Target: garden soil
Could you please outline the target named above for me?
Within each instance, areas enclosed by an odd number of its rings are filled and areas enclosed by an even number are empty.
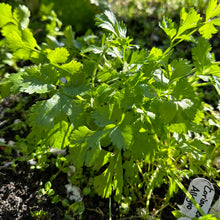
[[[38,193],[39,189],[45,184],[56,171],[55,168],[48,168],[44,171],[30,169],[30,166],[24,162],[19,162],[15,168],[7,167],[0,169],[0,220],[26,220],[37,219],[37,218],[32,214],[37,211],[42,211],[47,212],[47,216],[42,217],[38,219],[45,219],[58,220],[67,219],[65,216],[65,209],[61,203],[55,204],[51,204],[51,199],[47,196],[40,196]],[[109,219],[109,201],[98,197],[84,197],[83,201],[85,206],[85,210],[82,219],[87,220],[105,220]],[[57,178],[52,182],[54,191],[62,198],[67,198],[65,186],[68,183],[66,174],[62,173],[57,176]],[[165,208],[162,214],[162,220],[168,220],[176,219],[171,215],[172,208],[170,207]],[[120,214],[118,205],[114,202],[112,205],[112,219],[120,219]],[[142,219],[135,215],[137,203],[129,213],[130,218],[125,216],[121,216],[121,219]],[[166,192],[164,187],[164,189],[157,190]],[[79,219],[77,216],[71,219]]]

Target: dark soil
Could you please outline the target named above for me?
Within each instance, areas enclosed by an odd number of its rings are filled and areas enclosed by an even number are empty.
[[[47,215],[43,215],[40,219],[59,219],[70,219],[65,216],[66,208],[64,208],[60,202],[56,204],[52,204],[51,199],[47,196],[40,196],[38,193],[39,189],[45,184],[56,171],[56,168],[49,167],[44,171],[30,169],[30,166],[24,162],[19,162],[15,168],[8,167],[0,170],[0,219],[6,220],[37,219],[33,212],[42,211]],[[83,201],[85,208],[82,219],[87,220],[102,220],[109,219],[109,200],[102,199],[96,196],[94,197],[84,197]],[[60,173],[52,183],[52,186],[56,193],[62,198],[67,198],[65,186],[68,183],[66,174]],[[172,214],[174,204],[178,203],[181,204],[184,198],[184,194],[180,191],[170,202],[170,205],[166,207],[162,213],[161,218],[163,220],[170,220],[175,219]],[[165,202],[161,199],[165,196],[167,186],[165,184],[159,189],[155,190],[154,195],[155,200],[151,202],[151,211],[161,202]],[[117,204],[113,202],[112,207],[112,219],[120,219],[120,215],[119,208]],[[128,215],[133,219],[140,219],[136,213],[136,208],[140,207],[140,204],[131,205],[131,210]],[[124,219],[131,219],[124,216],[121,216]],[[74,219],[79,219],[78,217]]]
[[[37,219],[33,213],[38,211],[42,211],[47,214],[38,219],[53,219],[51,220],[69,219],[64,215],[67,209],[62,206],[61,201],[57,204],[52,204],[51,199],[47,196],[40,196],[38,193],[39,189],[47,182],[54,173],[56,173],[56,168],[48,168],[44,171],[42,171],[35,169],[34,170],[30,169],[29,165],[23,162],[21,162],[14,168],[7,167],[0,170],[0,219],[7,220],[33,219]],[[85,208],[83,215],[83,219],[87,220],[100,219],[109,219],[109,214],[108,201],[97,197],[85,197],[83,201]],[[52,186],[56,193],[62,198],[67,198],[65,186],[68,182],[67,179],[66,174],[62,173],[57,176],[57,178],[52,182]],[[118,208],[116,204],[113,204],[112,207],[115,210],[112,210],[114,216],[113,219],[119,219],[119,216],[117,216]]]
[[[52,204],[51,199],[47,196],[41,196],[37,193],[43,184],[49,180],[52,175],[56,172],[56,168],[48,168],[44,171],[30,169],[30,166],[24,162],[19,162],[16,168],[7,167],[0,169],[0,219],[7,220],[44,219],[60,220],[61,219],[80,219],[77,217],[68,218],[65,214],[66,210],[61,203],[56,204]],[[83,201],[85,208],[82,218],[84,220],[102,220],[109,219],[109,200],[102,199],[96,196],[94,197],[84,197]],[[175,219],[172,214],[175,205],[183,202],[185,196],[180,190],[171,200],[166,208],[162,211],[161,220],[170,220]],[[63,199],[67,197],[65,186],[68,183],[66,174],[62,173],[57,176],[57,177],[52,183],[53,188],[58,195]],[[151,203],[151,211],[161,202],[164,202],[163,198],[168,187],[164,184],[159,188],[154,191],[153,199]],[[119,208],[117,204],[113,202],[112,207],[112,220],[120,219],[120,215]],[[129,213],[130,218],[123,216],[121,219],[140,219],[136,213],[137,204],[131,206],[131,210]],[[42,211],[47,214],[39,218],[35,217],[33,213],[38,211]],[[219,194],[218,189],[216,195],[216,200]]]
[[[39,196],[37,191],[41,188],[40,183],[47,181],[51,171],[49,170],[42,172],[38,170],[31,170],[26,163],[19,163],[15,169],[6,168],[8,169],[1,169],[0,190],[0,219],[8,220],[21,219],[34,219],[31,213],[42,210],[48,212],[48,216],[52,219],[62,219],[63,215],[63,207],[58,204],[55,205],[51,203],[49,198],[45,196]],[[63,184],[59,184],[59,193],[62,195],[65,189]],[[60,183],[61,176],[55,181],[55,185]],[[40,204],[37,200],[41,199]]]

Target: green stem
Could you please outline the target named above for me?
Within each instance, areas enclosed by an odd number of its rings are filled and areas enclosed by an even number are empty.
[[[99,57],[96,63],[96,65],[93,71],[92,76],[92,86],[94,89],[95,85],[95,79],[97,71],[99,65],[101,60],[106,52],[108,48],[107,45],[106,45],[103,51]]]
[[[159,164],[158,166],[154,172],[151,176],[151,179],[148,185],[146,192],[147,197],[146,202],[146,219],[149,220],[150,212],[149,214],[149,209],[150,201],[153,190],[155,186],[154,186],[158,178],[158,175],[160,175],[161,166]]]
[[[211,63],[214,65],[220,65],[220,61],[216,61]]]
[[[66,93],[62,90],[60,90],[60,93],[64,94],[66,96],[71,99],[75,99],[76,98],[80,100],[81,101],[85,101],[85,99],[83,99],[80,95],[72,96]]]
[[[169,174],[171,177],[176,182],[179,187],[185,194],[196,208],[200,213],[203,217],[204,216],[206,215],[199,205],[194,199],[192,196],[187,190],[184,186],[179,180],[177,176],[171,172],[169,172]]]
[[[212,85],[212,83],[208,82],[206,83],[201,83],[192,85],[192,86],[197,87],[205,86],[210,85]]]

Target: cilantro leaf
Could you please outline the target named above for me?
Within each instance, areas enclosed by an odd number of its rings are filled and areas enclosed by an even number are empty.
[[[126,34],[127,30],[125,26],[122,22],[119,23],[116,18],[114,14],[113,13],[109,11],[105,11],[104,14],[98,15],[96,17],[96,22],[97,26],[107,30],[114,34],[116,37],[121,38],[126,38]]]
[[[67,61],[69,54],[68,50],[62,47],[60,48],[59,47],[55,48],[55,49],[48,52],[47,57],[50,61],[52,63],[58,64],[61,63],[65,63]]]
[[[206,21],[207,21],[211,18],[213,18],[220,15],[220,4],[217,5],[217,0],[209,0],[209,1],[206,11]]]
[[[196,9],[191,8],[189,12],[187,13],[185,10],[185,8],[182,8],[181,12],[180,21],[180,26],[178,30],[177,34],[175,38],[180,38],[183,33],[188,30],[193,28],[197,27],[197,25],[201,18],[199,14],[194,10]]]
[[[171,20],[170,18],[164,17],[163,18],[162,22],[159,23],[159,25],[172,41],[172,38],[176,35],[177,31],[177,27],[176,23]]]
[[[196,97],[194,90],[190,83],[188,82],[187,78],[183,78],[179,80],[176,84],[174,88],[172,94],[173,92],[173,97],[174,97],[178,100],[185,99],[183,98],[194,99],[192,98]]]
[[[133,52],[131,57],[130,64],[130,65],[137,64],[142,64],[146,62],[146,59],[148,55],[148,51],[144,49],[143,49],[139,51],[138,50]]]
[[[30,12],[28,8],[24,5],[20,5],[14,10],[13,15],[15,19],[19,25],[20,29],[24,29],[28,28],[29,22]]]
[[[2,27],[6,24],[12,22],[10,23],[15,23],[14,19],[12,15],[12,9],[10,5],[4,3],[0,3],[0,27]]]
[[[110,138],[114,146],[115,145],[118,149],[122,150],[120,149],[125,149],[127,146],[125,144],[124,138],[119,127],[117,126],[114,127],[116,128],[113,128],[109,135]]]
[[[96,159],[101,151],[101,146],[100,141],[102,137],[107,131],[96,131],[95,133],[90,136],[87,140],[87,143],[85,148],[83,149],[86,151],[84,159],[86,167],[87,166],[91,166],[95,163]]]
[[[220,26],[220,18],[219,18],[212,20],[208,21],[201,27],[199,29],[200,34],[206,39],[210,39],[212,36],[212,35],[217,33],[218,31],[215,26]]]
[[[70,140],[73,145],[80,146],[81,150],[81,154],[83,155],[83,160],[86,166],[92,166],[101,151],[101,146],[100,141],[102,137],[107,131],[97,131],[95,132],[90,130],[85,126],[81,127],[79,127],[79,129],[72,132],[70,139]]]
[[[131,126],[127,125],[126,126],[120,125],[114,127],[109,134],[110,139],[113,145],[115,145],[119,150],[128,148],[131,143],[131,141],[133,137],[132,133],[132,129]]]
[[[116,190],[116,196],[120,196],[119,197],[122,195],[123,179],[123,172],[122,161],[122,157],[120,152],[119,152],[108,160],[110,160],[110,162],[108,168],[101,174],[100,175],[95,177],[94,180],[94,185],[95,189],[99,196],[102,196],[103,198],[107,198],[112,194],[113,190]]]
[[[37,67],[32,66],[32,67],[26,69],[26,74],[25,72],[22,76],[21,85],[21,91],[23,91],[30,94],[37,93],[46,93],[55,89],[56,88],[55,85],[51,84],[47,77],[41,73]]]
[[[19,72],[21,73],[11,74],[9,76],[5,76],[5,78],[1,81],[0,82],[0,89],[1,95],[4,99],[4,97],[8,97],[11,94],[15,94],[19,92],[20,90],[20,85],[21,87],[20,83],[22,79],[22,77],[21,77],[23,73],[24,72]]]
[[[53,148],[59,148],[57,149],[63,148],[69,145],[69,138],[71,131],[69,123],[68,123],[65,121],[60,121],[52,127],[49,131],[45,133],[43,130],[43,134],[42,143],[43,144],[47,145]],[[34,133],[39,134],[37,131]]]
[[[50,99],[44,101],[40,101],[36,103],[36,104],[32,106],[31,111],[30,118],[30,122],[33,127],[38,127],[42,129],[49,129],[53,127],[58,121],[63,119],[65,116],[62,110],[62,102],[61,98],[58,94],[54,94]]]
[[[74,86],[78,86],[82,85],[85,81],[85,74],[82,70],[82,65],[81,63],[74,60],[73,60],[68,63],[63,64],[61,65],[53,63],[52,65],[56,67],[56,69],[60,72],[60,76],[64,77],[66,80],[68,84],[66,85],[70,86],[70,85]],[[63,62],[65,59],[64,57]]]
[[[145,160],[146,162],[150,162],[153,160],[155,153],[157,149],[157,144],[155,140],[154,141],[153,136],[149,135],[148,132],[140,132],[138,131],[134,136],[134,142],[131,147],[132,153],[136,160]]]
[[[33,51],[37,44],[35,39],[33,36],[33,35],[29,29],[19,30],[17,26],[12,24],[6,26],[4,26],[2,30],[2,33],[5,38],[6,44],[6,45],[9,49],[13,51],[13,55],[18,58],[21,59],[28,60],[30,56],[32,51]]]
[[[158,117],[165,123],[171,123],[175,117],[178,109],[177,105],[174,101],[162,100],[154,100],[151,105],[153,112],[156,112]]]
[[[92,131],[85,126],[82,126],[80,127],[76,130],[73,131],[71,135],[70,140],[73,145],[79,145],[86,142],[87,138],[93,134],[95,132],[93,131]]]
[[[190,74],[191,72],[191,68],[192,70],[190,63],[189,65],[189,61],[181,59],[179,60],[174,60],[171,62],[172,70],[171,80],[175,80],[179,78],[181,78]]]
[[[76,72],[80,71],[81,67],[82,69],[82,65],[81,63],[74,60],[73,60],[68,63],[62,65],[57,68],[60,68],[60,70],[68,73],[71,75],[72,75]]]
[[[203,74],[205,69],[211,65],[212,57],[210,53],[211,49],[211,47],[209,43],[205,39],[200,37],[197,44],[193,49],[192,47],[192,54],[193,62],[196,68],[196,70],[202,74]]]
[[[103,114],[106,112],[102,111],[95,111],[92,115],[92,116],[95,120],[96,125],[100,127],[105,127],[105,126],[110,124],[114,124],[114,122],[110,120],[109,119],[106,114]]]
[[[199,103],[196,103],[196,101],[193,102],[191,99],[183,99],[179,101],[176,101],[175,104],[177,105],[178,111],[177,110],[174,122],[181,123],[181,122],[186,123],[193,120],[195,117],[197,110],[199,107]]]
[[[212,76],[211,79],[212,82],[213,80],[213,84],[219,96],[220,96],[220,77],[214,76]]]

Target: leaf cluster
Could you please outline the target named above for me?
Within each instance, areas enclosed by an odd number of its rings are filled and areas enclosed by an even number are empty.
[[[30,12],[25,6],[20,6],[12,11],[11,5],[0,3],[0,24],[1,32],[4,37],[4,44],[12,53],[16,59],[31,60],[33,65],[22,69],[18,72],[7,77],[1,82],[1,93],[3,98],[12,93],[23,92],[29,94],[41,94],[42,100],[37,102],[30,108],[29,121],[32,129],[26,140],[34,153],[35,147],[48,149],[53,148],[68,149],[67,161],[76,167],[76,173],[70,181],[77,183],[82,174],[84,166],[89,167],[94,173],[86,184],[92,186],[98,195],[107,198],[113,194],[118,202],[131,195],[133,201],[140,200],[144,201],[149,215],[149,205],[153,190],[164,182],[170,184],[166,196],[168,201],[178,189],[175,178],[188,177],[200,174],[215,178],[218,174],[210,162],[219,152],[219,112],[214,110],[199,97],[198,87],[204,86],[201,80],[212,85],[220,95],[220,85],[219,65],[211,51],[212,47],[208,41],[217,30],[220,15],[219,6],[216,0],[211,0],[207,8],[205,21],[193,8],[188,12],[183,8],[181,12],[179,26],[169,18],[164,18],[160,25],[170,39],[170,46],[164,51],[154,46],[151,50],[139,49],[126,34],[126,27],[122,22],[118,22],[114,14],[108,11],[96,16],[96,24],[105,31],[101,38],[93,35],[88,35],[75,40],[75,35],[70,26],[65,29],[63,38],[59,41],[54,39],[57,44],[52,44],[48,41],[38,45],[31,31],[28,27]],[[175,55],[175,48],[183,41],[193,41],[195,45],[192,49],[192,60],[182,59],[171,59],[171,55]],[[194,37],[194,33],[200,34],[199,38]],[[138,187],[143,189],[144,193],[140,191]]]

